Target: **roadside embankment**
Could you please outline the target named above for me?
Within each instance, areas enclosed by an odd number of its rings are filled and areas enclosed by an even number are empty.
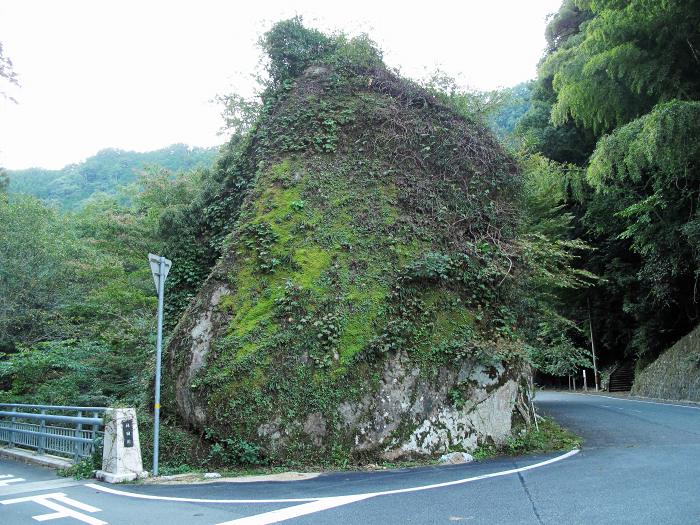
[[[637,374],[632,390],[632,395],[661,399],[700,402],[700,326],[698,326],[661,355],[658,359]]]

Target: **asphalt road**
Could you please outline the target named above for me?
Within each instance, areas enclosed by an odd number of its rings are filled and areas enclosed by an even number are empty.
[[[372,473],[336,473],[296,482],[216,483],[201,485],[106,485],[55,477],[52,472],[0,459],[0,525],[12,525],[54,520],[58,523],[192,525],[291,523],[296,524],[423,524],[461,522],[472,524],[700,524],[700,408],[658,404],[587,395],[546,392],[538,394],[537,405],[544,411],[585,438],[581,452],[563,457],[561,453],[544,456],[501,459],[457,466],[410,469]]]

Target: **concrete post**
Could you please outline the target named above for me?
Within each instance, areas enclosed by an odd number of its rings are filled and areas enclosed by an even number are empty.
[[[105,414],[105,426],[102,470],[96,472],[97,479],[110,483],[115,483],[137,479],[149,475],[143,469],[136,414],[134,408],[117,408],[107,410]]]

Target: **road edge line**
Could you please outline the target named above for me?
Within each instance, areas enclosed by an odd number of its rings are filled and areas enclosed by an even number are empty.
[[[208,499],[167,496],[160,496],[122,491],[91,483],[83,486],[99,491],[115,495],[140,499],[150,500],[195,503],[233,504],[284,503],[304,503],[344,497],[374,497],[420,491],[457,485],[486,479],[505,476],[540,468],[566,459],[579,453],[581,449],[574,449],[563,454],[547,460],[522,467],[446,482],[422,486],[359,494],[302,498],[272,499]]]
[[[639,403],[652,404],[664,406],[668,406],[700,410],[700,407],[696,406],[685,405],[679,404],[669,403],[657,401],[651,401],[636,399],[630,399],[611,396],[600,394],[590,393],[570,392],[566,392],[574,395],[582,395],[592,397],[600,397],[608,399],[618,400],[630,402],[635,402]]]
[[[523,472],[546,466],[563,460],[573,456],[579,453],[580,449],[576,448],[566,453],[544,461],[522,467],[477,476],[463,479],[423,486],[391,490],[374,493],[375,496],[379,496],[406,493],[457,485],[486,479],[505,476]]]

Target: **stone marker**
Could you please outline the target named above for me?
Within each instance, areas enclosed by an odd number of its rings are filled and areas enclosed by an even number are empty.
[[[96,472],[96,478],[109,483],[118,483],[144,477],[148,475],[143,469],[138,429],[135,408],[115,408],[106,410],[102,469]]]

